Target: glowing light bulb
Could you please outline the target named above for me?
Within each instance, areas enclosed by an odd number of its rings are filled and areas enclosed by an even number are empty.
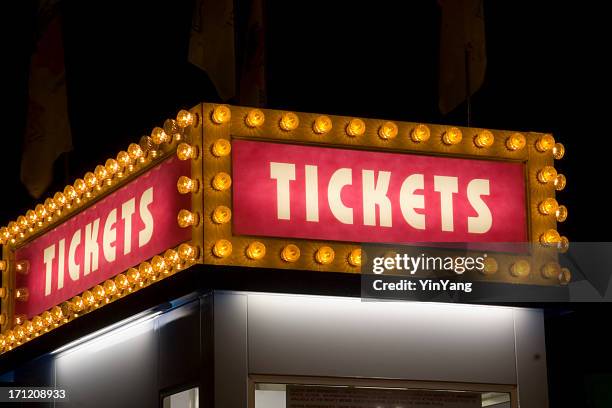
[[[494,274],[499,270],[499,266],[498,262],[494,257],[488,256],[486,258],[485,256],[483,263],[484,265],[482,270],[480,271],[485,275],[490,275]]]
[[[289,244],[284,247],[281,253],[281,258],[283,261],[292,263],[297,261],[300,257],[300,248],[293,244]]]
[[[17,288],[15,292],[15,296],[17,300],[22,301],[27,301],[29,297],[29,293],[28,288],[24,288],[26,287],[22,288]]]
[[[494,136],[492,132],[488,130],[483,130],[477,134],[474,138],[474,143],[477,147],[482,148],[487,148],[493,145],[494,141]]]
[[[19,234],[20,230],[20,228],[18,224],[14,221],[10,221],[8,225],[8,229],[12,235],[16,235]]]
[[[557,244],[557,248],[559,252],[564,253],[568,251],[569,249],[570,244],[568,238],[564,236],[561,236],[558,243]]]
[[[135,285],[137,285],[141,280],[140,272],[135,268],[129,268],[126,273],[126,276],[130,284]]]
[[[540,240],[541,244],[547,246],[555,246],[560,242],[561,238],[560,234],[556,230],[552,229],[547,229],[542,235],[541,233]]]
[[[47,209],[44,204],[39,204],[35,207],[35,211],[37,216],[40,221],[42,221],[47,217],[48,213]]]
[[[198,254],[198,251],[196,247],[192,245],[186,243],[182,243],[178,248],[178,254],[180,258],[184,261],[193,261],[197,258]]]
[[[213,123],[218,124],[223,124],[229,122],[231,118],[231,112],[230,108],[226,105],[217,105],[213,110],[211,115],[211,119]]]
[[[560,265],[556,262],[547,262],[542,268],[541,273],[542,271],[542,276],[547,279],[558,278],[559,274],[561,273],[561,269]]]
[[[443,135],[442,139],[445,144],[450,145],[455,145],[461,142],[462,140],[462,134],[461,130],[456,127],[451,127],[446,130]]]
[[[180,258],[178,252],[172,249],[169,249],[164,252],[164,259],[169,269],[176,265],[180,263]]]
[[[132,163],[132,160],[130,156],[127,152],[123,151],[122,151],[117,154],[116,160],[121,167],[122,168],[124,168],[128,166]]]
[[[417,143],[424,142],[430,139],[430,131],[429,127],[423,124],[418,124],[412,131],[410,136],[413,141]]]
[[[223,224],[229,222],[231,219],[232,214],[231,209],[225,206],[217,206],[214,210],[212,215],[212,219],[214,223],[219,224]]]
[[[26,336],[24,328],[20,325],[18,325],[13,329],[15,334],[16,339],[19,341],[23,340]]]
[[[25,275],[29,273],[29,269],[30,265],[28,260],[20,260],[16,262],[15,267],[16,272]]]
[[[514,133],[509,137],[507,138],[506,142],[506,146],[509,150],[514,151],[522,150],[526,145],[526,140],[525,136],[521,133],[516,132],[518,133]]]
[[[177,182],[177,188],[180,194],[184,194],[195,193],[198,191],[198,185],[199,185],[198,181],[185,176],[180,176]]]
[[[257,109],[251,109],[245,118],[245,123],[248,127],[255,128],[260,126],[264,124],[265,119],[265,115],[264,114],[261,110]]]
[[[58,306],[54,306],[50,311],[51,314],[53,318],[56,322],[60,321],[63,317],[64,316],[62,311],[60,307]]]
[[[215,190],[222,191],[226,190],[230,188],[232,183],[231,176],[228,174],[224,172],[220,172],[215,175],[212,181],[212,186]]]
[[[287,112],[283,113],[279,121],[279,126],[282,130],[287,131],[291,131],[296,129],[299,125],[299,118],[295,113],[291,112]]]
[[[92,289],[92,293],[94,297],[96,302],[99,302],[105,299],[106,293],[103,286],[99,285],[97,285]]]
[[[547,198],[545,199],[539,203],[538,208],[540,213],[544,215],[549,215],[555,213],[559,207],[558,202],[553,198]]]
[[[83,299],[79,296],[74,296],[71,300],[71,304],[73,308],[74,311],[78,313],[78,312],[82,311],[85,307],[85,305]]]
[[[68,201],[72,201],[78,197],[78,195],[74,187],[70,186],[66,186],[63,192],[65,194],[64,195]]]
[[[94,172],[96,179],[100,182],[104,181],[105,180],[109,177],[109,174],[105,166],[99,165],[95,168]]]
[[[354,118],[349,121],[349,122],[346,127],[346,134],[349,136],[356,137],[361,136],[365,133],[366,127],[366,125],[364,121],[358,118]]]
[[[151,265],[154,271],[158,274],[160,274],[166,270],[166,263],[163,257],[158,255],[155,255],[151,260]]]
[[[180,110],[177,115],[176,120],[177,123],[180,128],[185,128],[195,123],[195,118],[194,114],[186,110]]]
[[[44,323],[42,317],[39,315],[32,317],[32,322],[34,326],[35,331],[39,331],[43,329],[44,327]]]
[[[516,277],[522,278],[526,277],[530,274],[530,270],[531,268],[530,263],[526,260],[521,259],[512,264],[511,269],[511,274]]]
[[[254,241],[249,244],[246,250],[246,254],[249,259],[255,260],[259,260],[263,258],[265,256],[266,252],[266,248],[264,244],[258,241]]]
[[[563,144],[561,143],[556,143],[553,148],[552,150],[553,156],[555,159],[559,160],[563,158],[565,154],[565,148]]]
[[[223,157],[229,155],[231,151],[231,143],[226,139],[220,138],[222,139],[217,139],[213,144],[211,148],[211,151],[214,156],[219,157]]]
[[[197,159],[198,155],[197,148],[194,146],[190,145],[186,143],[180,143],[177,148],[176,153],[179,160]]]
[[[228,256],[232,253],[232,246],[231,242],[225,239],[220,239],[215,242],[213,246],[212,251],[215,256],[219,258],[224,258]]]
[[[95,302],[95,298],[92,292],[88,290],[86,291],[84,291],[81,296],[85,307],[89,307],[93,306]]]
[[[19,216],[17,219],[17,223],[20,229],[25,231],[29,227],[29,223],[26,217],[24,216]]]
[[[84,180],[79,178],[78,177],[73,184],[74,189],[79,196],[83,195],[84,193],[88,191],[88,187]]]
[[[153,276],[154,272],[152,267],[150,263],[145,261],[140,264],[138,270],[140,275],[143,280],[145,280]]]
[[[315,256],[315,260],[319,263],[325,265],[332,263],[335,257],[335,253],[333,249],[331,247],[327,246],[322,246],[316,251]]]
[[[91,189],[95,188],[98,184],[98,180],[94,173],[90,172],[87,172],[84,177],[85,182],[90,189]]]
[[[538,138],[535,144],[536,149],[540,152],[545,152],[549,150],[553,149],[554,145],[555,145],[555,141],[553,136],[549,134],[544,134]]]
[[[558,277],[560,285],[566,285],[570,283],[572,276],[571,271],[567,268],[562,268]]]
[[[50,215],[56,212],[58,208],[58,206],[56,202],[55,202],[53,198],[47,198],[44,203],[44,205],[46,209],[49,214]],[[56,193],[59,194],[61,193]]]
[[[114,278],[115,284],[119,291],[120,290],[124,290],[128,288],[130,284],[130,283],[126,275],[122,274],[119,274]]]
[[[324,115],[319,115],[315,120],[313,124],[313,131],[318,134],[324,134],[329,132],[332,128],[332,121],[328,116]]]
[[[109,178],[110,177],[111,177],[117,173],[120,169],[119,163],[114,159],[111,158],[106,161],[104,166],[107,172]]]
[[[567,181],[565,176],[562,174],[558,174],[553,181],[553,184],[556,190],[559,191],[563,190],[566,186]]]
[[[117,287],[114,281],[109,279],[104,282],[103,287],[105,292],[107,296],[111,296],[117,293]]]
[[[152,140],[154,144],[159,145],[170,142],[171,141],[171,137],[160,127],[155,127],[151,132],[151,140]]]
[[[179,127],[177,122],[173,119],[167,119],[164,123],[163,129],[166,134],[171,138],[176,134],[180,132],[180,127]]]
[[[378,132],[379,137],[384,140],[394,139],[397,136],[398,132],[398,126],[394,122],[388,121],[386,122],[385,122],[379,127]]]
[[[38,220],[38,216],[37,216],[35,211],[33,210],[28,210],[26,213],[26,218],[28,221],[30,225],[34,225]]]
[[[537,174],[537,178],[541,183],[545,184],[549,182],[554,181],[557,176],[557,172],[555,168],[551,166],[544,166]]]
[[[53,199],[57,207],[60,208],[64,207],[67,203],[68,200],[64,194],[60,192],[56,192]]]
[[[351,250],[348,256],[347,260],[349,264],[350,265],[354,267],[360,267],[362,264],[362,251],[359,247],[355,249]]]
[[[558,207],[555,212],[555,216],[558,222],[563,222],[567,219],[568,213],[567,207],[563,205],[558,206]]]
[[[140,145],[136,144],[137,143],[133,143],[128,146],[128,148],[127,153],[132,160],[136,160],[141,158],[145,155]]]
[[[4,271],[7,270],[8,264],[7,265],[7,261],[3,260],[0,260],[0,271]]]

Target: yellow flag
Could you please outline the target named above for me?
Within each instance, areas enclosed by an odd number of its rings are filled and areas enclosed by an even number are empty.
[[[439,73],[439,107],[442,113],[446,114],[455,108],[480,88],[485,77],[486,65],[485,33],[483,7],[483,0],[438,0],[441,8],[441,19]]]

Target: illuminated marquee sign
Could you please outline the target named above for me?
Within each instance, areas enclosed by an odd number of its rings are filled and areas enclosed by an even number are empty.
[[[5,352],[93,310],[142,289],[195,263],[335,272],[360,273],[363,258],[379,256],[374,252],[365,253],[361,243],[370,243],[366,251],[385,243],[417,245],[438,242],[465,242],[472,253],[479,244],[530,243],[528,252],[490,252],[485,269],[466,278],[473,280],[543,285],[567,284],[571,275],[558,266],[557,251],[567,251],[568,240],[557,233],[557,223],[565,220],[568,210],[557,202],[554,194],[565,187],[565,177],[554,169],[554,160],[563,157],[564,149],[551,135],[434,125],[204,104],[187,111],[180,111],[175,121],[170,119],[124,151],[0,229],[2,286],[0,290],[0,353]]]
[[[234,234],[317,239],[336,241],[408,243],[423,242],[527,242],[527,221],[525,199],[524,164],[379,152],[373,152],[237,140],[233,144],[233,183]]]

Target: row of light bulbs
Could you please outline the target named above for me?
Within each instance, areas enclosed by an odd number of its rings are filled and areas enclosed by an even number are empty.
[[[28,320],[22,315],[15,316],[13,328],[0,335],[0,353],[10,350],[59,326],[79,316],[87,313],[149,285],[191,265],[196,261],[199,251],[197,247],[188,243],[183,243],[175,249],[169,249],[162,255],[154,256],[151,260],[142,262],[137,268],[132,268],[86,291],[79,295]]]
[[[196,116],[189,111],[181,110],[177,115],[177,120],[169,119],[164,123],[164,128],[158,127],[153,129],[150,136],[144,136],[139,144],[131,143],[126,151],[122,151],[114,158],[108,159],[104,165],[98,165],[93,172],[87,172],[83,178],[79,178],[71,185],[66,186],[64,190],[45,200],[43,204],[38,204],[34,210],[27,211],[25,215],[20,216],[5,227],[0,228],[0,244],[4,245],[8,243],[13,244],[40,230],[66,212],[82,205],[134,171],[143,165],[158,157],[157,147],[166,144],[183,139],[183,130],[194,123]]]
[[[562,143],[556,143],[552,135],[544,134],[537,139],[535,146],[540,153],[551,151],[555,159],[561,159],[565,153],[565,149]],[[311,129],[315,134],[322,135],[331,131],[333,126],[333,120],[328,115],[320,115],[312,122]],[[219,125],[229,123],[231,119],[231,108],[226,105],[216,105],[210,116],[212,122]],[[278,124],[280,129],[288,132],[297,129],[300,123],[298,115],[292,112],[286,112],[281,115]],[[244,123],[247,127],[254,128],[262,127],[266,119],[264,112],[259,109],[251,109],[244,118]],[[366,133],[366,124],[362,119],[353,118],[346,125],[344,129],[346,135],[350,137],[359,137]],[[378,127],[377,135],[384,140],[396,139],[399,133],[398,125],[391,121],[386,121]],[[449,127],[441,136],[442,142],[447,145],[457,145],[463,140],[463,133],[458,127]],[[494,144],[495,136],[490,130],[481,130],[473,138],[474,145],[479,148],[488,148]],[[526,138],[522,133],[516,132],[509,136],[505,141],[505,145],[508,150],[515,151],[522,150],[527,144]],[[410,132],[410,139],[416,143],[427,142],[431,136],[430,128],[424,124],[418,124]]]

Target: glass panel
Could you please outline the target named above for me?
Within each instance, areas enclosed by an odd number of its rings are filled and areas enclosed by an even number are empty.
[[[268,384],[258,383],[255,389],[255,408],[410,408],[475,408],[487,407],[492,408],[511,408],[510,394],[506,392],[482,392],[469,390],[421,389],[374,387],[301,385],[281,384]]]
[[[199,408],[199,389],[196,387],[177,393],[164,397],[163,402],[163,408]]]

